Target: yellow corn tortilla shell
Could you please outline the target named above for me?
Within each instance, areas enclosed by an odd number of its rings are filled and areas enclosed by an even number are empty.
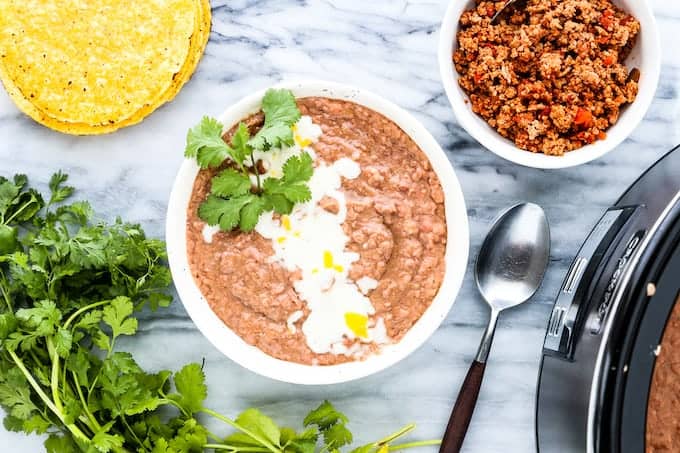
[[[193,74],[202,56],[210,36],[211,22],[211,10],[209,0],[199,0],[196,4],[201,11],[200,17],[197,16],[198,29],[191,39],[191,49],[189,55],[182,68],[175,76],[172,84],[156,102],[147,105],[137,112],[133,116],[118,123],[95,126],[82,123],[63,123],[39,112],[42,118],[41,123],[53,129],[66,133],[76,135],[90,135],[110,133],[118,129],[139,123],[147,116],[166,102],[171,101]]]
[[[147,105],[130,117],[118,123],[95,126],[81,123],[64,123],[49,117],[39,112],[42,117],[39,122],[53,129],[66,133],[76,135],[91,135],[109,133],[121,128],[133,125],[138,123],[164,103],[172,100],[193,74],[203,54],[210,35],[211,21],[211,10],[209,0],[199,0],[195,3],[200,10],[200,17],[197,15],[197,30],[191,38],[191,49],[189,55],[182,68],[175,76],[172,84],[156,102]]]
[[[105,133],[140,121],[160,105],[175,95],[194,70],[202,52],[209,33],[210,9],[208,0],[147,0],[143,2],[128,2],[112,0],[93,2],[70,0],[10,0],[0,5],[0,77],[12,98],[22,110],[38,121],[56,130],[76,134]],[[99,28],[92,38],[87,37],[86,29]],[[33,55],[22,57],[21,53],[35,53],[37,48],[40,56],[37,60]],[[75,58],[78,46],[83,46],[81,58]],[[54,67],[55,58],[63,62],[57,71]],[[74,31],[63,30],[69,23]],[[78,12],[86,17],[76,18]],[[41,62],[40,57],[50,63]],[[74,58],[71,62],[66,56]]]

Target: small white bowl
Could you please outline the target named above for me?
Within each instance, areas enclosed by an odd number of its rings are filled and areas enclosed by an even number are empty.
[[[659,81],[661,58],[660,39],[655,19],[647,1],[633,0],[614,0],[613,2],[638,19],[641,25],[641,30],[634,48],[626,61],[628,68],[638,67],[640,71],[639,92],[634,102],[623,108],[618,121],[607,132],[607,138],[560,156],[551,156],[540,153],[535,153],[518,148],[513,142],[503,137],[479,116],[473,112],[467,96],[458,83],[459,77],[452,60],[452,55],[457,46],[456,36],[459,28],[459,19],[462,13],[474,5],[474,0],[466,1],[450,1],[440,31],[438,55],[440,71],[444,87],[458,122],[468,133],[487,149],[508,160],[529,167],[550,169],[571,167],[589,162],[602,156],[615,148],[628,137],[640,122],[651,104]]]
[[[225,355],[249,370],[280,381],[301,384],[330,384],[348,381],[370,375],[397,363],[418,348],[433,334],[447,315],[455,300],[467,267],[469,236],[466,207],[460,186],[450,162],[437,142],[421,123],[403,109],[376,95],[356,88],[322,81],[282,83],[276,87],[291,89],[296,97],[318,96],[351,101],[379,112],[399,125],[419,146],[429,159],[441,182],[445,196],[445,207],[448,232],[445,258],[446,270],[441,288],[428,309],[399,343],[384,348],[382,352],[361,361],[329,366],[311,366],[279,360],[248,344],[224,324],[211,309],[195,283],[188,264],[186,237],[187,210],[195,178],[199,170],[194,160],[184,160],[176,178],[170,198],[167,215],[166,236],[169,261],[176,288],[185,308],[200,331]],[[264,90],[246,97],[231,107],[221,116],[220,120],[227,128],[259,110]]]

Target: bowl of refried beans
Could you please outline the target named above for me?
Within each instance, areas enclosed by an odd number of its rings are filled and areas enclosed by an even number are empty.
[[[277,88],[293,94],[300,116],[292,126],[295,141],[254,152],[252,169],[261,180],[293,178],[289,160],[301,163],[303,154],[315,168],[308,180],[309,196],[282,215],[275,209],[261,214],[251,231],[223,231],[201,219],[201,207],[212,195],[215,175],[224,169],[200,168],[194,160],[186,159],[179,170],[170,199],[166,227],[169,261],[177,291],[190,317],[205,336],[224,354],[249,370],[277,380],[301,384],[331,384],[360,378],[387,368],[416,350],[432,335],[449,312],[459,290],[467,265],[469,241],[467,214],[461,189],[447,156],[429,132],[406,111],[370,92],[321,80],[280,84]],[[253,135],[270,126],[261,91],[230,106],[218,121],[224,125],[222,139],[233,144],[238,124]]]
[[[641,121],[650,105],[657,87],[660,73],[660,47],[657,27],[648,2],[633,0],[526,0],[505,11],[492,24],[492,18],[502,7],[506,0],[471,0],[450,3],[440,31],[439,60],[441,77],[458,123],[485,148],[506,159],[525,166],[540,168],[565,168],[589,162],[612,150],[628,137]]]

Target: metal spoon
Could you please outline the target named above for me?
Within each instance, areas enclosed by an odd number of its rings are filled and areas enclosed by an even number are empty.
[[[475,276],[478,288],[491,309],[490,321],[482,339],[477,355],[469,370],[461,388],[447,427],[440,449],[440,453],[457,453],[461,449],[477,400],[498,317],[503,310],[516,306],[526,301],[536,292],[543,278],[549,260],[550,238],[549,226],[544,211],[536,204],[526,203],[514,206],[503,213],[494,224],[484,241],[479,253],[475,268]]]
[[[520,0],[507,0],[500,10],[497,11],[492,17],[490,22],[492,25],[496,23],[497,20],[502,13],[506,11],[513,5],[519,1]]]

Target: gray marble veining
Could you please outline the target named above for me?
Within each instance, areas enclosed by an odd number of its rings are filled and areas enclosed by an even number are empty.
[[[414,113],[442,144],[456,170],[466,196],[471,230],[471,256],[475,255],[492,218],[505,207],[524,199],[543,205],[551,222],[553,238],[551,264],[543,285],[533,301],[506,314],[500,323],[480,399],[465,445],[465,452],[490,453],[526,453],[534,451],[534,398],[540,350],[551,303],[570,262],[589,229],[630,183],[662,154],[680,142],[680,46],[675,44],[680,20],[680,4],[673,0],[652,1],[663,41],[663,65],[660,85],[648,115],[627,141],[608,156],[581,167],[558,171],[543,171],[518,167],[484,150],[457,125],[439,79],[436,55],[439,24],[447,4],[446,0],[213,0],[214,25],[206,54],[194,78],[173,101],[139,125],[104,137],[69,137],[41,127],[20,113],[0,89],[0,174],[28,173],[35,184],[44,186],[52,171],[60,168],[69,173],[81,196],[91,199],[96,209],[107,216],[119,215],[144,224],[150,234],[162,237],[165,209],[173,179],[181,161],[185,131],[205,113],[215,115],[242,96],[280,80],[292,78],[319,78],[344,82],[375,91]],[[254,375],[226,359],[201,336],[177,301],[170,309],[146,317],[134,342],[122,342],[120,346],[133,351],[143,366],[155,369],[170,368],[205,357],[212,407],[231,415],[248,406],[257,406],[280,421],[295,425],[306,411],[326,397],[348,413],[359,441],[375,439],[413,420],[419,425],[416,438],[440,437],[457,391],[475,351],[487,316],[469,271],[455,306],[439,330],[422,348],[393,368],[364,380],[327,387],[306,387],[283,384]],[[23,452],[42,451],[39,441],[0,430],[2,451]]]

